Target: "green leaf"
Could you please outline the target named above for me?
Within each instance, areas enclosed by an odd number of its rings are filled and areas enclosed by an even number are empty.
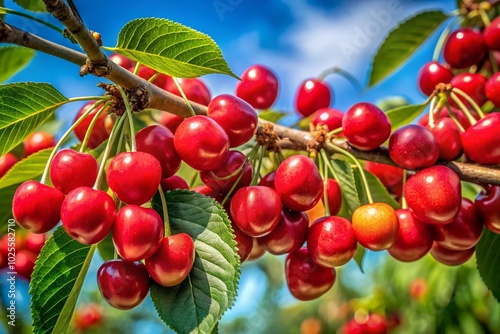
[[[373,86],[392,72],[404,62],[448,17],[448,16],[441,11],[428,11],[420,13],[404,22],[394,29],[384,41],[378,50],[372,61],[371,71],[369,77],[369,86]]]
[[[34,50],[28,48],[16,46],[9,46],[5,47],[0,47],[0,67],[3,71],[0,71],[0,82],[3,82],[13,76],[25,67],[31,60],[35,54]]]
[[[29,11],[40,12],[44,12],[46,11],[46,7],[43,1],[41,0],[14,0],[15,4],[16,3],[25,9]]]
[[[112,233],[110,233],[106,236],[107,237],[100,242],[99,241],[97,248],[101,257],[102,258],[104,262],[114,259],[114,256],[115,250],[112,238]]]
[[[466,198],[474,202],[475,199],[477,195],[481,192],[483,188],[480,186],[469,182],[461,181],[461,185],[462,195],[463,198]]]
[[[363,195],[359,193],[356,184],[356,180],[355,175],[353,169],[349,163],[343,160],[336,159],[332,159],[331,164],[334,170],[335,170],[336,178],[339,183],[343,197],[346,201],[346,203],[351,213],[357,208],[361,205]]]
[[[69,236],[60,225],[49,239],[43,248],[36,263],[30,284],[31,306],[34,334],[57,333],[65,333],[70,323],[75,304],[93,254],[95,247],[81,244]]]
[[[287,113],[285,112],[276,111],[272,110],[264,110],[259,113],[259,118],[267,121],[276,123],[277,122],[281,119],[287,115]]]
[[[5,7],[4,4],[4,0],[0,0],[0,7]],[[0,19],[1,19],[3,20],[5,16],[5,14],[1,12],[0,13]]]
[[[5,223],[9,219],[13,217],[12,212],[12,206],[13,196],[19,185],[14,185],[1,189],[0,190],[0,221],[5,222],[0,225],[0,234],[3,235],[7,230],[7,224]]]
[[[357,246],[357,250],[355,254],[354,259],[358,266],[361,272],[364,273],[363,265],[363,261],[366,253],[366,249],[360,244],[358,242]]]
[[[130,21],[120,31],[115,48],[106,48],[154,69],[155,70],[172,76],[185,78],[198,77],[206,74],[217,73],[226,74],[238,78],[229,68],[218,46],[209,36],[175,22],[166,19],[152,18],[142,18]]]
[[[376,176],[369,172],[365,170],[364,172],[366,177],[371,194],[374,202],[384,202],[388,204],[395,209],[399,209],[400,207],[399,203],[389,193],[385,187]],[[361,199],[362,204],[367,204],[368,202],[366,195],[366,192],[362,191],[362,189],[359,189],[358,192],[361,196],[362,200]],[[354,169],[354,174],[356,178],[356,184],[361,186],[361,176],[358,169]]]
[[[405,106],[409,104],[408,100],[405,97],[401,96],[391,96],[387,97],[377,101],[376,104],[379,108],[385,112],[392,109]]]
[[[59,107],[69,100],[51,85],[46,83],[15,83],[15,84],[0,85],[0,156],[6,153],[23,141],[25,137],[41,124]]]
[[[500,268],[500,235],[492,232],[485,228],[480,240],[476,246],[476,254],[477,266],[480,274],[487,287],[491,290],[497,301],[500,301],[500,271],[497,269]]]
[[[425,104],[420,104],[416,105],[409,105],[395,108],[387,111],[386,114],[390,120],[392,129],[396,129],[402,126],[410,123],[420,115],[425,109],[427,105]]]
[[[227,214],[221,206],[212,199],[192,191],[183,191],[178,190],[165,193],[170,224],[173,234],[184,232],[190,235],[194,239],[196,256],[193,268],[189,276],[180,285],[173,287],[164,287],[154,283],[151,287],[151,296],[156,309],[160,317],[170,328],[179,333],[211,333],[226,310],[232,306],[236,297],[240,271],[240,263],[236,248],[236,244]],[[153,201],[153,206],[158,212],[162,212],[158,194]]]
[[[0,180],[0,189],[2,189],[14,185],[19,184],[25,181],[35,179],[41,176],[50,155],[52,148],[48,148],[37,152],[22,160],[16,163]]]

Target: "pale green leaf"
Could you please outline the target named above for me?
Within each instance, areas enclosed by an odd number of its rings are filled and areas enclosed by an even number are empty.
[[[13,196],[19,185],[13,185],[5,188],[0,189],[0,221],[5,223],[0,224],[0,234],[3,235],[7,230],[7,223],[8,219],[13,218],[12,211],[12,206]]]
[[[0,72],[0,82],[3,82],[13,76],[24,68],[31,60],[35,54],[34,50],[18,46],[8,46],[0,48],[0,68],[2,69]]]
[[[46,11],[46,7],[43,0],[14,0],[14,2],[15,2],[22,7],[27,10],[37,12],[44,12]]]
[[[374,202],[383,202],[389,204],[392,208],[396,209],[400,209],[400,204],[390,195],[385,186],[381,183],[379,179],[371,173],[365,170],[364,172],[366,177],[371,194]],[[361,177],[358,169],[354,169],[354,173],[356,180],[356,185],[359,185],[358,188],[358,192],[361,196],[361,204],[367,204],[368,200],[366,196],[366,192],[361,188],[359,188],[360,185],[362,188]]]
[[[37,152],[18,162],[0,179],[0,189],[8,187],[12,185],[23,183],[25,181],[34,179],[39,178],[42,174],[51,152],[53,148],[49,148]]]
[[[500,268],[500,235],[492,232],[485,228],[480,240],[476,246],[476,254],[477,266],[480,274],[487,287],[491,290],[497,301],[500,301],[500,271],[497,269]]]
[[[395,108],[387,111],[386,114],[390,120],[392,129],[395,130],[404,125],[409,124],[421,114],[426,109],[426,104],[419,104],[417,105],[409,105]]]
[[[358,188],[356,185],[356,180],[353,169],[349,163],[343,160],[335,159],[331,159],[331,165],[335,171],[335,175],[341,189],[342,195],[346,202],[348,208],[351,214],[357,208],[361,205],[363,195],[358,192]]]
[[[267,121],[276,123],[277,122],[281,119],[287,115],[287,113],[273,110],[264,110],[259,113],[259,118]]]
[[[364,257],[365,259],[366,250],[362,245],[358,243],[357,246],[357,250],[355,254],[354,259],[358,266],[361,272],[364,273],[363,265]]]

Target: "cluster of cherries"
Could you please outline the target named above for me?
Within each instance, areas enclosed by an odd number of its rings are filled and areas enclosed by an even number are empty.
[[[25,234],[17,232],[15,236],[6,234],[0,240],[0,269],[7,268],[7,271],[11,272],[15,272],[28,280],[30,279],[34,268],[35,262],[46,240],[46,234],[35,234],[29,232]],[[15,271],[10,268],[11,263],[9,263],[10,258],[14,259]]]

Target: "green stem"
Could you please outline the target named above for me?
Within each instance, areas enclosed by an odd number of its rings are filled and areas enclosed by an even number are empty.
[[[134,127],[132,111],[130,105],[130,103],[123,89],[123,88],[118,85],[116,85],[116,86],[120,92],[126,108],[126,111],[129,124],[130,132],[130,139],[131,151],[134,152],[136,151],[135,133],[135,129]]]
[[[435,97],[433,97],[430,103],[429,118],[429,119],[428,123],[431,128],[434,126],[434,122],[435,120],[434,116],[434,112],[436,104],[437,99],[438,99],[436,95]]]
[[[342,130],[342,127],[340,127],[338,128],[328,132],[327,135],[327,137],[329,137],[337,134],[342,132],[343,128]]]
[[[361,90],[363,90],[362,86],[356,78],[355,76],[344,70],[339,67],[332,67],[322,72],[318,77],[318,79],[322,80],[322,81],[326,79],[326,77],[332,74],[337,74],[343,77],[348,81],[349,81],[358,93],[363,91]]]
[[[328,169],[329,169],[333,176],[336,181],[338,182],[339,178],[336,172],[332,166],[330,162],[330,160],[327,155],[325,151],[326,150],[321,150],[320,153],[322,156],[324,161],[328,162],[326,165]]]
[[[325,160],[324,156],[321,151],[320,156],[318,163],[321,176],[322,174],[323,180],[323,201],[325,212],[325,216],[330,216],[331,214],[329,206],[327,189],[328,179],[328,170],[326,167],[327,164],[329,164],[329,160]]]
[[[192,116],[196,116],[196,114],[193,109],[190,102],[187,98],[182,88],[178,82],[176,77],[172,77],[174,83],[178,89],[187,105],[190,112]]]
[[[80,153],[85,151],[86,148],[91,136],[92,131],[100,116],[107,108],[110,104],[109,100],[99,111],[97,111],[87,129],[84,139],[80,148]],[[94,109],[98,107],[97,106],[101,104],[101,101],[98,101],[90,108]]]
[[[404,192],[405,186],[407,179],[407,173],[406,169],[403,169],[403,175],[402,186],[402,190],[401,203],[402,209],[407,209],[408,207]]]
[[[169,219],[167,206],[165,196],[160,184],[159,189],[159,191],[161,202],[164,220],[164,237],[169,237],[171,234],[171,229]]]
[[[137,62],[134,69],[133,73],[134,75],[138,75],[138,74],[141,64],[140,62]]]
[[[479,11],[480,16],[483,22],[485,27],[489,26],[491,22],[485,10],[484,10],[480,8]]]
[[[454,92],[461,96],[465,98],[477,113],[481,119],[485,117],[484,113],[483,112],[476,102],[467,94],[463,91],[457,88],[453,88],[452,92]]]
[[[442,32],[436,44],[433,54],[432,60],[434,61],[438,61],[442,48],[450,32],[453,28],[454,27],[457,20],[461,20],[461,16],[457,16],[450,22]]]
[[[449,94],[452,99],[459,107],[464,113],[471,125],[477,124],[475,123],[477,122],[474,118],[468,109],[464,104],[453,91]]]
[[[86,96],[84,97],[79,97],[69,98],[66,102],[66,103],[73,102],[81,101],[96,100],[101,103],[103,103],[108,100],[111,99],[111,96]]]
[[[260,148],[260,152],[258,160],[257,167],[254,171],[254,174],[252,180],[251,185],[255,185],[258,183],[258,179],[260,175],[260,171],[262,166],[262,164],[265,154],[266,150],[264,146],[263,146],[261,147]]]
[[[153,82],[160,74],[160,72],[157,72],[151,76],[148,80],[148,82],[153,83]]]
[[[3,7],[0,7],[0,13],[17,15],[18,16],[24,17],[42,24],[62,34],[64,33],[64,30],[52,24],[35,17],[28,14],[7,8]]]
[[[450,103],[446,103],[446,105],[448,112],[449,116],[454,122],[460,131],[461,132],[465,132],[465,130],[462,125],[458,120],[457,117],[452,110],[449,104]]]

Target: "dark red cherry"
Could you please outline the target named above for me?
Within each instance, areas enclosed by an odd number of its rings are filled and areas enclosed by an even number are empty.
[[[0,157],[0,178],[4,176],[18,161],[18,159],[14,154],[10,153],[6,153],[6,154]]]
[[[431,132],[423,126],[416,124],[408,124],[397,129],[391,136],[389,142],[389,153],[392,160],[405,169],[419,169],[431,166],[435,164],[439,157],[439,145]]]
[[[18,187],[13,197],[12,207],[12,211],[14,218],[21,227],[30,232],[35,233],[44,233],[56,226],[60,219],[60,211],[64,198],[64,194],[58,189],[48,186],[37,181],[30,180],[25,182]]]
[[[437,84],[442,83],[446,84],[450,82],[453,77],[453,73],[449,69],[445,67],[437,61],[432,61],[423,65],[420,70],[418,76],[418,84],[420,89],[424,94],[428,96],[432,94],[435,89]]]
[[[263,65],[253,65],[246,69],[236,87],[236,96],[244,100],[257,109],[266,109],[271,107],[276,100],[278,93],[278,78],[271,69]]]
[[[99,242],[105,238],[111,230],[115,219],[116,211],[115,202],[106,192],[86,187],[81,187],[75,189],[68,193],[62,204],[61,211],[61,219],[63,227],[70,236],[83,244],[94,244]]]
[[[441,118],[436,120],[433,127],[428,126],[430,130],[433,135],[439,146],[439,158],[445,160],[455,160],[461,155],[462,151],[461,137],[461,133],[458,127],[452,119],[448,118]]]
[[[107,58],[112,61],[118,65],[126,69],[132,68],[135,66],[135,62],[128,58],[122,55],[117,53],[113,53]]]
[[[335,215],[339,212],[342,204],[342,195],[340,187],[337,181],[333,179],[329,178],[326,182],[327,182],[326,191],[327,191],[329,211],[330,211],[330,215],[334,216]]]
[[[97,120],[92,130],[89,141],[87,145],[88,148],[93,149],[97,147],[109,137],[109,133],[106,129],[105,121],[107,114],[106,110],[99,115]],[[75,127],[74,132],[76,136],[81,142],[84,140],[85,136],[90,124],[97,113],[102,109],[103,105],[99,105],[88,114],[79,125]],[[90,101],[81,107],[74,119],[73,123],[77,121],[91,106],[95,104],[95,101]]]
[[[477,197],[475,201],[475,206],[478,214],[484,224],[487,228],[493,232],[500,234],[500,186],[491,186],[491,187],[486,194],[480,193]]]
[[[465,154],[474,161],[481,164],[494,165],[500,164],[500,113],[493,112],[462,133],[462,146]]]
[[[41,150],[54,147],[56,144],[54,137],[50,134],[46,132],[33,132],[23,141],[24,145],[25,157],[26,157]]]
[[[365,161],[365,169],[376,176],[386,188],[392,189],[394,187],[402,183],[404,170],[398,167],[393,166],[369,161]]]
[[[344,114],[340,110],[332,108],[322,108],[313,113],[311,120],[311,124],[315,127],[320,124],[326,125],[329,131],[335,130],[342,127],[342,121]],[[338,135],[339,136],[343,135],[340,132]]]
[[[484,76],[480,74],[460,73],[455,76],[450,82],[453,87],[461,90],[470,97],[481,107],[487,100],[485,91],[485,87],[487,80]],[[457,94],[458,98],[463,102],[466,107],[471,108],[471,104],[463,97]],[[451,106],[457,107],[458,106],[452,99],[448,99]]]
[[[160,183],[163,191],[168,191],[178,189],[189,189],[189,186],[185,180],[181,177],[177,175],[170,176],[172,177],[162,179]]]
[[[154,255],[145,260],[146,268],[152,278],[159,284],[165,286],[174,286],[180,284],[189,274],[193,266],[195,257],[195,250],[193,241],[189,235],[185,233],[179,233],[165,238],[160,241],[160,247]]]
[[[29,280],[34,269],[35,263],[37,256],[29,251],[21,249],[21,250],[16,251],[15,260],[15,271],[24,277]]]
[[[364,151],[372,150],[377,148],[389,138],[391,130],[391,125],[388,117],[381,109],[371,103],[361,102],[350,107],[345,114],[342,121],[342,127],[344,136],[350,145]]]
[[[296,94],[295,101],[296,108],[299,114],[305,117],[309,116],[319,109],[329,107],[329,106],[333,99],[333,94],[328,84],[320,80],[316,79],[307,79],[300,84]]]
[[[144,300],[148,293],[150,284],[149,281],[149,276],[144,265],[140,262],[129,262],[119,259],[114,259],[106,262],[99,267],[97,274],[97,281],[99,290],[103,298],[113,307],[122,310],[129,310],[139,305]]]
[[[180,124],[184,121],[184,118],[180,116],[175,115],[168,112],[162,112],[159,118],[159,123],[168,129],[173,133],[175,134],[176,130]]]
[[[492,51],[500,51],[500,18],[496,16],[496,18],[492,20],[490,24],[484,29],[483,33],[484,41],[488,49]]]
[[[144,65],[140,65],[139,71],[138,71],[137,75],[142,78],[148,81],[158,72]],[[168,79],[169,79],[167,75],[161,73],[157,75],[157,76],[152,82],[154,85],[160,88],[164,89]],[[129,68],[129,71],[134,72],[135,68],[136,67],[131,67],[133,68]]]
[[[251,252],[253,247],[253,240],[255,239],[249,236],[239,229],[239,227],[231,221],[231,225],[233,229],[233,233],[235,236],[235,240],[237,244],[237,248],[239,257],[240,257],[240,261],[243,262],[247,259]]]
[[[490,77],[486,83],[485,88],[485,93],[487,97],[496,107],[500,107],[500,72],[497,72]]]
[[[450,250],[440,245],[436,242],[434,242],[432,247],[429,253],[439,262],[449,266],[455,266],[460,265],[466,262],[471,258],[475,251],[475,247],[465,250]]]
[[[203,81],[197,78],[176,78],[177,81],[187,98],[189,100],[206,106],[210,103],[211,99],[211,95],[210,91]],[[175,83],[173,78],[168,77],[165,84],[164,89],[178,96],[182,96]]]
[[[46,234],[37,234],[28,232],[25,239],[24,244],[25,242],[25,249],[31,252],[36,255],[38,255],[43,247],[47,239],[47,238]]]
[[[177,129],[174,136],[174,142],[175,148],[181,159],[191,167],[197,170],[213,170],[223,165],[226,161],[229,150],[229,138],[224,129],[215,121],[208,116],[198,115],[185,119]]]
[[[485,55],[487,50],[483,36],[479,31],[469,28],[460,28],[449,35],[443,47],[443,56],[446,62],[450,64],[451,67],[458,69],[463,69],[479,63]]]
[[[63,149],[55,155],[50,167],[50,177],[54,186],[59,189],[65,194],[69,193],[72,190],[83,186],[92,187],[96,181],[98,173],[99,166],[95,158],[91,155],[87,153],[80,153],[71,149]]]
[[[275,181],[276,171],[272,171],[267,174],[260,180],[258,185],[269,187],[275,189],[274,183]]]

